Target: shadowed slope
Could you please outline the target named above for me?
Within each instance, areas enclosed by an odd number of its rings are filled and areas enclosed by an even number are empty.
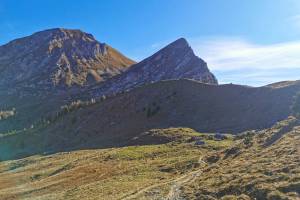
[[[290,115],[294,96],[300,89],[300,84],[291,85],[287,87],[275,89],[268,87],[263,87],[255,88],[236,85],[209,85],[189,80],[174,80],[160,82],[135,89],[129,92],[117,95],[91,105],[87,106],[65,113],[54,119],[49,123],[26,131],[22,133],[4,137],[0,142],[0,147],[5,153],[9,149],[13,150],[2,158],[20,155],[21,156],[33,154],[40,152],[54,152],[75,149],[98,148],[103,148],[127,145],[130,139],[145,131],[156,128],[183,127],[189,127],[201,132],[213,132],[238,133],[246,130],[267,128]]]

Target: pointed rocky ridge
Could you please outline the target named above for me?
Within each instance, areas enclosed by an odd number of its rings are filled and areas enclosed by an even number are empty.
[[[120,92],[125,90],[129,90],[135,87],[150,83],[156,82],[164,80],[183,79],[192,79],[203,83],[215,85],[219,84],[215,77],[209,70],[206,63],[200,58],[195,55],[192,49],[188,43],[184,38],[181,38],[168,45],[153,55],[136,64],[132,66],[125,72],[93,88],[92,93],[94,95],[99,95],[115,93]]]
[[[211,84],[218,84],[217,80],[213,74],[209,70],[206,63],[200,58],[195,55],[192,49],[188,43],[185,38],[180,38],[165,47],[153,55],[137,64],[130,69],[131,71],[135,70],[139,71],[143,71],[145,75],[151,81],[155,81],[173,79],[183,79],[183,78],[196,80],[204,83]]]

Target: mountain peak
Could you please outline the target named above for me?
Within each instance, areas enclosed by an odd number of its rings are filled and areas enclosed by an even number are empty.
[[[96,40],[92,34],[84,32],[79,29],[75,29],[57,28],[52,28],[54,29],[49,29],[37,32],[32,35],[33,36],[43,36],[47,38],[47,35],[49,39],[66,38],[80,39],[84,39],[92,41],[96,41]]]
[[[168,52],[172,51],[176,51],[180,52],[185,51],[189,51],[193,52],[193,51],[188,42],[185,38],[180,38],[172,42],[163,48],[159,51],[156,53],[163,52],[168,51]]]
[[[39,85],[55,86],[56,85],[64,86],[81,85],[87,85],[102,81],[120,73],[135,63],[107,44],[98,42],[91,34],[75,29],[54,28],[38,32],[26,37],[14,40],[5,45],[0,46],[0,85],[11,84],[30,85],[34,86]]]
[[[171,47],[190,47],[189,43],[188,42],[185,38],[180,38],[176,40],[168,45],[167,48],[168,46]]]
[[[145,74],[149,74],[149,78],[151,79],[151,82],[162,80],[173,79],[191,79],[210,84],[218,84],[217,80],[214,76],[209,70],[205,61],[195,55],[193,50],[185,38],[179,38],[148,58],[144,60],[132,67],[137,70],[139,68],[145,68],[141,71],[146,71]],[[151,72],[146,72],[150,70]]]

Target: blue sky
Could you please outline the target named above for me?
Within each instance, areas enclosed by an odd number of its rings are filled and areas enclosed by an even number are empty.
[[[198,55],[208,62],[209,68],[214,72],[221,83],[235,83],[253,85],[262,85],[276,81],[300,79],[300,0],[294,0],[166,0],[112,0],[108,1],[100,0],[87,0],[83,1],[75,0],[0,0],[0,44],[4,44],[13,39],[31,34],[37,31],[54,27],[75,28],[91,33],[101,42],[105,42],[116,48],[126,55],[136,60],[140,60],[150,55],[168,43],[180,37],[185,37]]]

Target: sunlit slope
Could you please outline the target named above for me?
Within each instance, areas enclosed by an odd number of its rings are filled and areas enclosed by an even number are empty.
[[[143,136],[148,145],[90,150],[80,150],[49,155],[38,155],[19,160],[0,162],[0,199],[54,199],[58,200],[63,199],[247,199],[299,199],[300,162],[299,157],[300,135],[299,122],[292,117],[268,129],[260,131],[249,131],[233,138],[229,136],[223,140],[216,140],[213,135],[200,133],[191,129],[183,128],[156,129],[140,134],[131,140],[141,142],[139,136]],[[197,141],[203,141],[205,144],[197,145]]]
[[[300,122],[293,119],[289,119],[278,124],[270,129],[258,132],[250,133],[244,138],[242,143],[231,148],[220,155],[220,160],[207,168],[203,169],[203,174],[195,179],[195,181],[188,183],[182,187],[182,192],[180,196],[186,199],[269,199],[300,199]]]
[[[134,146],[93,150],[81,150],[44,156],[38,155],[19,160],[2,162],[0,164],[0,199],[57,199],[118,199],[137,195],[140,190],[157,186],[167,187],[159,191],[162,195],[166,195],[169,186],[175,178],[181,177],[184,173],[189,173],[197,168],[201,165],[200,159],[208,153],[228,147],[233,143],[232,137],[218,143],[211,136],[209,139],[207,135],[198,133],[191,129],[183,128],[173,128],[171,129],[157,129],[140,135],[149,135],[143,140],[153,145]],[[195,141],[202,139],[208,143],[203,147],[195,145]],[[161,143],[162,138],[168,139],[161,144],[154,143]],[[137,140],[137,138],[132,138],[132,140]]]

